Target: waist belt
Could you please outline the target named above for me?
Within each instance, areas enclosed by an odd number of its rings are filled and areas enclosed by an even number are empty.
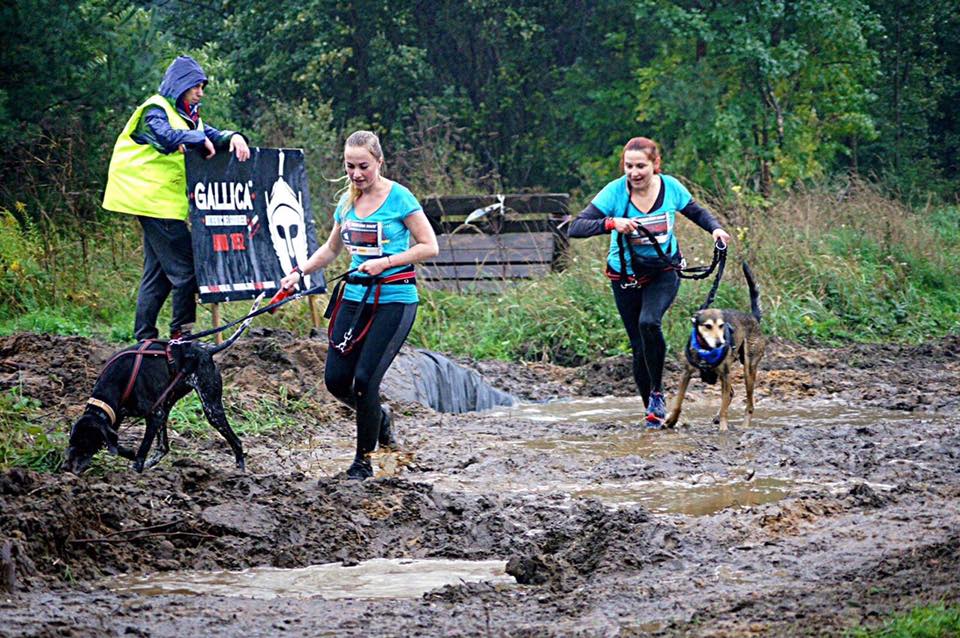
[[[328,320],[328,338],[329,346],[344,355],[348,354],[365,336],[372,325],[379,302],[382,285],[401,285],[416,284],[415,268],[411,265],[402,270],[387,276],[363,276],[351,275],[337,283],[332,294],[324,315]],[[341,342],[334,344],[333,333],[334,325],[339,311],[345,290],[344,283],[360,285],[366,288],[359,306],[355,311],[348,329],[344,334]],[[361,315],[372,293],[374,296],[373,307],[367,322],[358,335],[353,335],[360,322]]]
[[[612,281],[619,282],[623,289],[642,287],[654,280],[656,276],[665,271],[675,270],[675,267],[665,267],[650,274],[640,275],[626,273],[625,271],[619,272],[607,264],[605,272],[605,276]]]

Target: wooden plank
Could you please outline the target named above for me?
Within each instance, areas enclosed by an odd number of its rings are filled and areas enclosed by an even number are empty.
[[[424,211],[429,216],[437,218],[448,216],[468,215],[474,210],[498,203],[497,195],[461,195],[459,196],[432,196],[421,199]],[[504,207],[523,214],[567,213],[570,196],[566,193],[530,193],[526,194],[505,194]]]
[[[221,320],[220,303],[212,303],[212,328],[219,328],[221,324]],[[215,335],[215,344],[222,344],[223,340],[223,333],[218,331]]]
[[[539,277],[550,273],[550,263],[532,263],[530,264],[468,264],[446,265],[422,264],[418,267],[417,278],[426,280],[447,279],[473,280],[480,279],[510,279]]]
[[[447,234],[438,236],[438,242],[441,249],[456,250],[466,250],[533,249],[552,252],[554,243],[554,234],[547,232],[540,233],[518,233],[498,235],[488,235],[476,233],[460,233],[452,235]]]
[[[551,263],[553,259],[553,246],[551,245],[544,250],[537,248],[525,248],[515,249],[511,248],[469,249],[464,248],[453,250],[441,248],[439,255],[426,263],[433,264],[486,263]]]
[[[541,219],[503,220],[499,218],[489,220],[483,219],[468,225],[459,220],[449,220],[445,217],[442,222],[435,222],[435,231],[439,234],[485,234],[489,235],[546,232],[554,232],[562,219]]]
[[[498,293],[506,288],[526,280],[492,280],[477,280],[473,281],[459,280],[425,280],[421,283],[425,288],[439,290],[468,294],[487,293]]]

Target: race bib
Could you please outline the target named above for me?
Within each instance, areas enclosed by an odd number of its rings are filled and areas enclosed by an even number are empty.
[[[665,212],[657,214],[630,218],[636,221],[655,237],[658,243],[662,245],[669,241],[671,229],[670,218]],[[653,245],[647,234],[638,229],[629,235],[629,240],[632,245]]]
[[[349,220],[344,222],[340,229],[341,239],[351,254],[366,257],[379,257],[383,255],[383,230],[381,222],[372,222]]]

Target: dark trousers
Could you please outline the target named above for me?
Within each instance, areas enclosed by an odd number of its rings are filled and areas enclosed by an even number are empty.
[[[135,338],[139,340],[158,338],[156,323],[160,310],[168,295],[173,289],[171,334],[196,321],[196,294],[198,290],[195,277],[191,235],[185,221],[137,216],[143,229],[144,269],[138,294],[135,323]]]
[[[676,297],[680,283],[679,275],[673,269],[656,273],[651,281],[640,287],[623,289],[617,281],[611,282],[616,305],[629,337],[633,358],[633,375],[645,407],[648,403],[650,391],[662,392],[662,379],[666,348],[666,344],[662,331],[662,317]]]
[[[378,305],[371,328],[363,340],[344,356],[332,346],[328,350],[325,371],[325,385],[335,397],[356,410],[357,436],[357,454],[362,455],[373,451],[376,447],[383,415],[379,395],[380,382],[407,337],[415,320],[418,304],[388,303]],[[356,302],[343,300],[334,322],[332,338],[334,344],[342,342],[344,333],[353,323],[356,309],[362,304]],[[359,323],[355,333],[359,333],[366,324],[372,310],[373,304],[363,304]]]

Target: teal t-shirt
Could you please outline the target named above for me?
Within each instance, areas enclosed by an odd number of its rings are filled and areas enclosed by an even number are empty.
[[[334,213],[334,219],[339,224],[341,239],[352,256],[350,268],[355,269],[366,260],[401,253],[408,249],[410,241],[410,232],[403,221],[407,216],[423,210],[421,204],[407,188],[393,181],[389,195],[378,209],[368,216],[362,219],[357,216],[354,207],[344,210],[344,199],[339,203]],[[416,284],[390,284],[381,286],[379,303],[417,303],[419,299]],[[357,284],[350,284],[345,287],[344,300],[362,301],[367,288]],[[407,266],[386,269],[381,276],[397,273]],[[366,302],[374,303],[375,289]],[[364,276],[361,272],[354,276]]]
[[[691,194],[680,182],[671,176],[660,174],[663,191],[662,205],[646,213],[642,213],[630,201],[627,180],[625,175],[607,184],[592,200],[592,204],[608,217],[620,217],[637,218],[657,239],[663,252],[669,257],[677,255],[679,248],[674,232],[676,213],[688,205],[692,200]],[[632,249],[638,262],[653,267],[663,264],[654,247],[646,235],[635,232],[626,238],[626,245]],[[629,262],[624,269],[621,263],[618,241],[618,232],[614,230],[611,234],[607,262],[614,271],[634,274]]]

